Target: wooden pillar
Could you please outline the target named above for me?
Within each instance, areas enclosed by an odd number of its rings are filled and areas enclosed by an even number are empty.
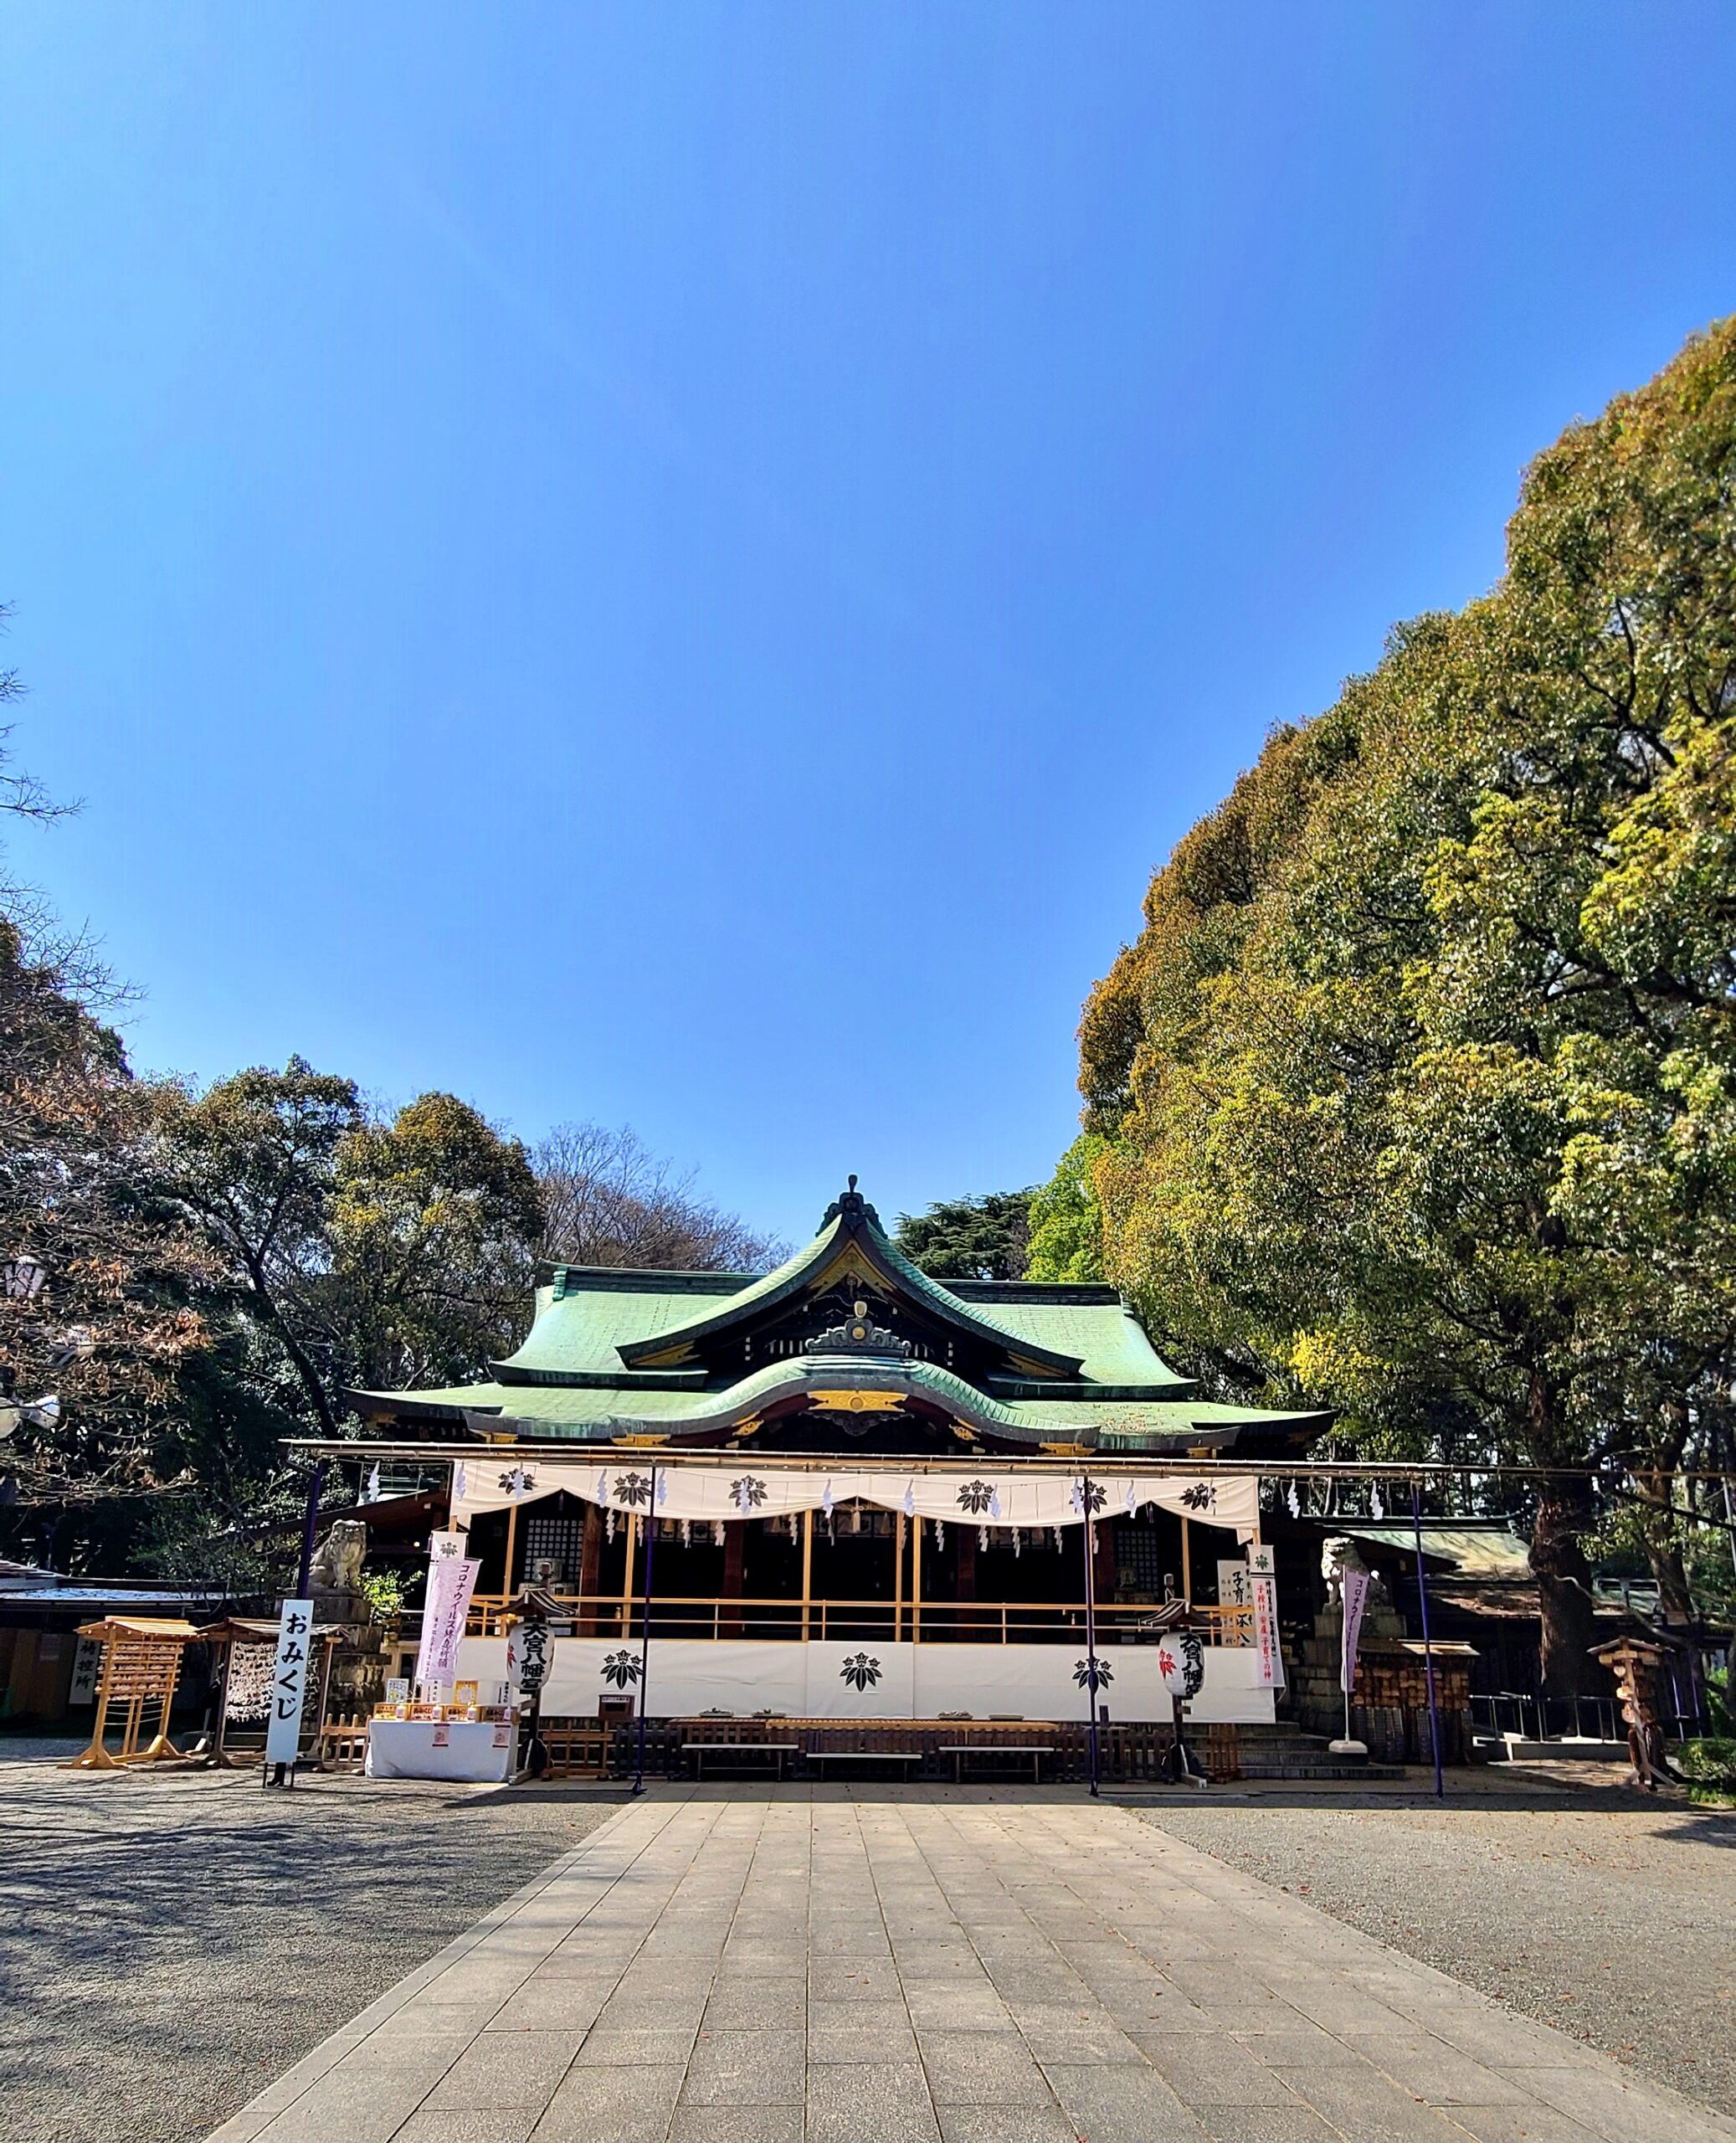
[[[922,1560],[924,1520],[919,1515],[912,1520],[911,1642],[917,1644],[921,1642],[920,1623],[922,1600]]]
[[[515,1591],[514,1569],[518,1504],[516,1500],[508,1505],[502,1585],[503,1602],[509,1605]],[[503,1605],[501,1628],[504,1631],[506,1626],[506,1605]],[[485,1621],[483,1634],[487,1633]]]
[[[976,1596],[976,1562],[978,1545],[976,1530],[967,1524],[955,1526],[955,1600],[961,1604],[974,1603]],[[960,1613],[956,1617],[958,1627],[954,1634],[958,1638],[968,1641],[979,1635],[978,1621],[973,1614]]]
[[[1182,1557],[1182,1594],[1184,1601],[1191,1606],[1191,1564],[1189,1520],[1184,1512],[1180,1517]]]
[[[895,1514],[895,1577],[893,1642],[901,1642],[906,1523],[903,1513],[900,1511]]]
[[[814,1512],[809,1508],[803,1513],[801,1638],[804,1643],[809,1640]]]
[[[624,1548],[623,1582],[620,1612],[620,1633],[624,1637],[629,1633],[634,1592],[634,1549],[638,1534],[638,1514],[630,1512],[627,1516]]]
[[[593,1503],[585,1503],[582,1536],[579,1589],[583,1602],[578,1623],[578,1634],[588,1637],[596,1633],[595,1600],[598,1591],[603,1521],[600,1508]]]
[[[740,1601],[744,1586],[746,1520],[724,1521],[724,1566],[721,1596],[723,1601]],[[720,1616],[719,1635],[739,1637],[742,1627],[739,1610],[733,1614]]]

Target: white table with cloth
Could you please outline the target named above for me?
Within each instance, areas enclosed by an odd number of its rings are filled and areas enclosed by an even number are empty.
[[[367,1777],[440,1780],[478,1783],[503,1783],[511,1776],[514,1732],[511,1724],[493,1722],[403,1720],[376,1717],[370,1720],[365,1772]]]

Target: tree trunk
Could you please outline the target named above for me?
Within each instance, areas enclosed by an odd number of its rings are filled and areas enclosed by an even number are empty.
[[[1564,1697],[1598,1693],[1605,1679],[1589,1653],[1595,1638],[1590,1568],[1579,1538],[1590,1522],[1590,1511],[1577,1487],[1549,1483],[1542,1488],[1528,1559],[1539,1590],[1541,1674],[1547,1693]]]
[[[1686,1570],[1678,1524],[1672,1511],[1677,1478],[1672,1472],[1635,1471],[1635,1490],[1642,1504],[1641,1525],[1647,1558],[1659,1590],[1661,1614],[1665,1622],[1691,1623],[1693,1618],[1693,1605]]]

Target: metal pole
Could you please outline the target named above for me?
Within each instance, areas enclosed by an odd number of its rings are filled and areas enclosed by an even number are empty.
[[[650,1498],[645,1523],[641,1653],[639,1696],[636,1770],[631,1791],[635,1796],[644,1793],[646,1738],[646,1714],[649,1680],[649,1651],[657,1497],[657,1468],[655,1460],[651,1466]]]
[[[1100,1797],[1100,1763],[1098,1704],[1098,1675],[1096,1646],[1091,1498],[1091,1488],[1088,1475],[1081,1475],[1081,1485],[1083,1524],[1087,1655],[1086,1659],[1086,1680],[1089,1709],[1088,1734],[1090,1796]]]
[[[1436,1787],[1436,1798],[1445,1800],[1440,1722],[1430,1627],[1420,1519],[1419,1486],[1414,1477],[1411,1485],[1414,1533]]]
[[[1736,1571],[1736,1508],[1733,1508],[1731,1480],[1728,1473],[1723,1479],[1723,1491],[1727,1524],[1729,1529],[1727,1537],[1732,1560],[1733,1571]]]
[[[316,1536],[322,1488],[331,1461],[323,1457],[316,1462],[310,1481],[300,1557],[294,1598],[300,1600],[307,1598],[316,1542]]]

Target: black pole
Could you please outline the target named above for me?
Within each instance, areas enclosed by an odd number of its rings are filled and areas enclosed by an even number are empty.
[[[315,1549],[316,1529],[323,1484],[330,1462],[322,1457],[316,1463],[310,1483],[299,1570],[294,1598],[303,1599],[307,1597]]]
[[[1086,1680],[1089,1706],[1088,1740],[1091,1797],[1099,1797],[1100,1761],[1097,1691],[1098,1674],[1096,1647],[1091,1495],[1091,1486],[1088,1476],[1081,1475],[1081,1490],[1083,1519],[1087,1653],[1086,1661]]]
[[[646,1736],[646,1714],[653,1563],[655,1535],[657,1471],[655,1462],[652,1462],[650,1498],[645,1524],[641,1657],[639,1678],[636,1770],[631,1791],[635,1796],[644,1792]]]
[[[1436,1786],[1436,1797],[1444,1800],[1444,1781],[1440,1722],[1430,1628],[1420,1509],[1420,1493],[1417,1482],[1413,1478],[1411,1488],[1414,1535]]]

